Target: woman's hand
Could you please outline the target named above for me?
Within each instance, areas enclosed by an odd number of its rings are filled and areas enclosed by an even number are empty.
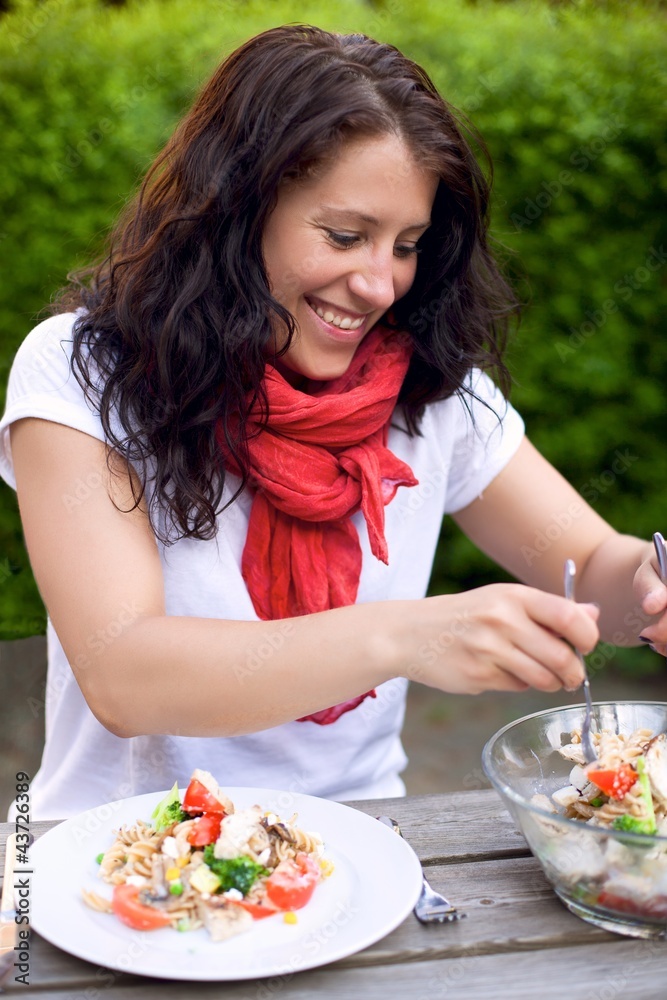
[[[454,595],[428,598],[415,604],[407,643],[405,677],[448,692],[473,694],[488,690],[517,691],[532,687],[553,693],[563,687],[574,691],[583,681],[583,674],[573,646],[585,653],[592,651],[599,638],[597,619],[599,611],[596,605],[574,603],[558,596],[517,584],[497,584]]]
[[[642,615],[649,619],[654,619],[642,629],[642,638],[650,641],[653,648],[663,655],[667,655],[667,585],[661,580],[655,552],[651,550],[636,572],[634,579],[634,592],[640,604]]]

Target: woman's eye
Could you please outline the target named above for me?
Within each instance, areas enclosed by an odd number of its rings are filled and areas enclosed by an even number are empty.
[[[413,254],[419,254],[422,248],[416,245],[402,245],[395,247],[394,252],[397,257],[404,258],[408,257]]]
[[[354,245],[357,241],[358,237],[354,235],[338,233],[333,231],[327,231],[327,235],[330,240],[342,248],[348,248]]]

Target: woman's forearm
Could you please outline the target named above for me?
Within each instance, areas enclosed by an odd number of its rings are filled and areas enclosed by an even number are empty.
[[[652,544],[632,536],[615,534],[598,546],[580,571],[576,599],[599,603],[602,612],[598,623],[602,639],[617,646],[632,646],[640,644],[638,638],[642,631],[654,621],[655,617],[646,613],[633,587],[634,578],[640,565],[654,553]]]
[[[97,657],[89,657],[75,669],[82,690],[97,718],[113,733],[125,737],[165,732],[185,736],[233,736],[271,728],[358,696],[395,675],[396,651],[385,637],[387,605],[369,603],[297,618],[265,622],[227,621],[205,618],[159,616],[139,619]]]
[[[590,652],[599,637],[592,609],[520,584],[498,584],[465,592],[416,600],[367,603],[285,620],[254,622],[148,615],[136,621],[92,659],[74,655],[71,662],[91,710],[107,729],[123,737],[160,733],[182,736],[233,736],[272,728],[354,698],[394,677],[407,677],[444,691],[471,694],[486,690],[522,690],[529,685],[547,691],[576,687],[583,678],[572,645]]]

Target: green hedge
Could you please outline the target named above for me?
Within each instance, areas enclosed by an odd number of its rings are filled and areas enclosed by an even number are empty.
[[[536,444],[617,528],[648,536],[658,528],[667,534],[667,464],[662,457],[666,407],[667,343],[659,324],[666,305],[667,241],[662,214],[666,184],[664,19],[661,4],[519,3],[388,0],[386,4],[288,2],[262,3],[154,0],[110,8],[87,0],[22,1],[0,21],[0,100],[2,107],[0,194],[0,385],[4,385],[13,353],[70,267],[89,258],[145,169],[214,65],[248,36],[280,22],[307,21],[337,30],[364,31],[399,47],[427,68],[445,95],[470,116],[484,136],[495,163],[494,234],[511,252],[508,265],[527,305],[511,354],[516,403]],[[13,492],[0,487],[0,638],[13,638],[43,629],[44,616],[24,553]],[[431,588],[443,592],[504,577],[450,526],[444,529]]]

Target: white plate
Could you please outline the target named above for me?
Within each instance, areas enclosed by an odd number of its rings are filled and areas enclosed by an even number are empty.
[[[35,842],[29,852],[32,870],[31,925],[40,935],[64,951],[104,967],[140,975],[183,980],[235,980],[282,975],[326,964],[362,950],[389,933],[405,919],[416,903],[421,887],[421,869],[416,855],[406,842],[372,817],[336,802],[296,793],[256,788],[224,787],[238,809],[257,804],[287,820],[296,812],[301,829],[318,832],[325,842],[325,855],[336,865],[333,874],[318,886],[311,901],[299,912],[297,925],[286,925],[279,916],[256,922],[248,932],[214,944],[204,929],[183,934],[169,928],[146,932],[130,930],[113,916],[92,911],[81,900],[83,886],[110,897],[111,887],[99,879],[96,856],[111,846],[114,828],[148,818],[165,792],[153,793],[113,802],[81,814],[58,825]]]

